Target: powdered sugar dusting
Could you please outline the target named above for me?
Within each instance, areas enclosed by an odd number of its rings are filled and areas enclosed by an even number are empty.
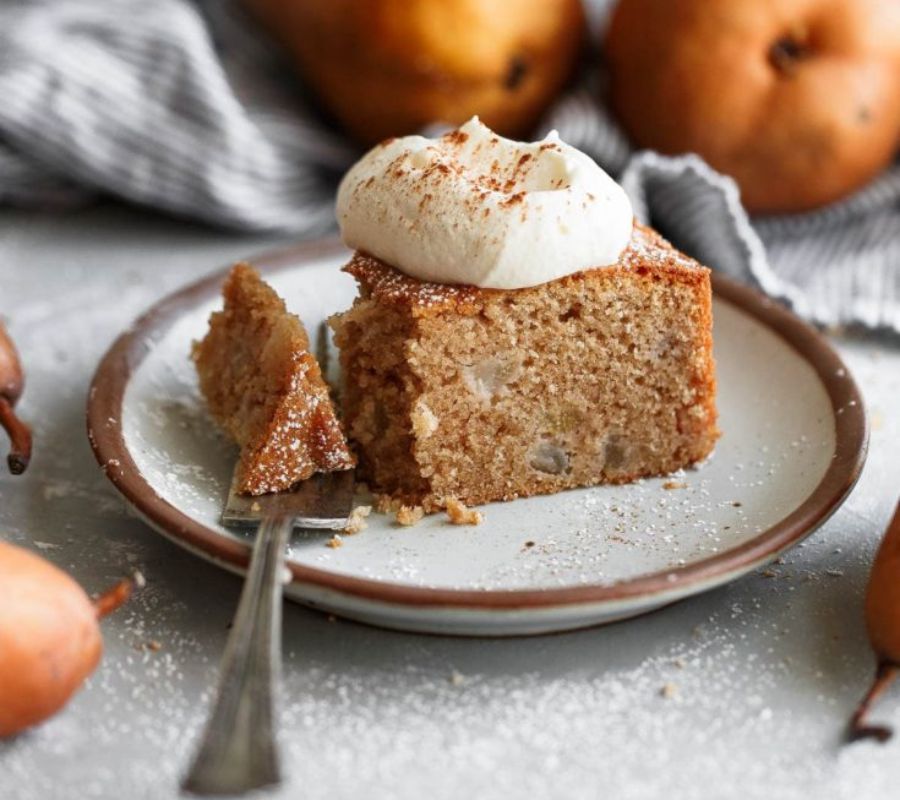
[[[808,543],[739,582],[625,624],[556,636],[509,640],[441,638],[394,633],[338,620],[286,603],[284,691],[279,705],[285,786],[265,797],[339,800],[358,797],[443,800],[531,797],[565,800],[668,797],[684,800],[806,800],[811,797],[880,800],[897,794],[900,741],[841,747],[842,728],[871,676],[873,663],[862,628],[862,599],[872,554],[896,501],[896,457],[900,420],[894,410],[900,390],[900,353],[871,341],[840,343],[876,420],[868,467],[851,499]],[[5,800],[173,799],[204,718],[240,584],[235,577],[175,547],[131,516],[90,455],[82,429],[87,382],[105,346],[157,297],[242,251],[260,251],[267,244],[109,208],[61,216],[13,212],[0,227],[4,309],[30,374],[21,410],[35,425],[38,448],[28,473],[15,479],[0,471],[0,535],[13,542],[46,546],[40,553],[71,572],[90,592],[101,591],[136,565],[147,575],[148,587],[103,624],[106,649],[100,668],[64,711],[36,730],[0,744],[0,796]],[[234,454],[196,403],[195,387],[171,377],[154,387],[177,394],[155,399],[152,385],[139,397],[160,421],[131,444],[160,450],[152,458],[186,483],[208,476],[200,497],[222,490],[213,462],[230,467]],[[762,440],[747,450],[720,501],[741,501],[747,519],[756,513],[748,498],[768,476],[755,461],[784,463],[768,483],[784,483],[817,445],[792,434],[774,451],[778,429],[761,427]],[[311,306],[347,307],[353,282],[330,265],[336,286],[345,281],[344,294],[312,295]],[[278,285],[285,291],[317,285],[322,273],[312,264]],[[658,492],[675,502],[685,490],[702,496],[703,471],[674,478],[690,488]],[[894,691],[877,708],[876,719],[900,727],[900,706]],[[479,530],[441,527],[444,554]],[[774,418],[795,411],[774,386],[765,388]],[[623,517],[597,503],[619,525],[630,525],[628,509]],[[412,543],[427,522],[400,532]],[[336,556],[370,535],[371,529],[351,538]],[[190,472],[191,458],[203,453],[202,473]],[[676,688],[671,698],[660,695],[668,683]],[[744,352],[761,348],[753,338]]]

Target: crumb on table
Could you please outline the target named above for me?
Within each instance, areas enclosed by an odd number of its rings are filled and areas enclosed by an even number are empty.
[[[456,498],[450,498],[445,501],[446,512],[451,523],[457,525],[478,525],[482,523],[484,519],[483,513],[469,508]]]
[[[344,533],[350,535],[358,533],[367,527],[365,519],[371,512],[372,506],[357,506],[352,511],[348,519],[347,525],[344,529]]]
[[[400,525],[406,527],[414,526],[424,517],[424,509],[420,506],[411,506],[401,505],[396,512],[396,522]]]

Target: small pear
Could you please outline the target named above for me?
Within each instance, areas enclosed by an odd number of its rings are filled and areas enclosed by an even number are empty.
[[[98,620],[126,601],[137,581],[125,580],[93,601],[71,577],[47,561],[23,548],[0,541],[0,738],[13,735],[49,717],[61,708],[95,669],[101,657],[102,642]]]
[[[243,0],[246,6],[285,48],[309,88],[346,131],[363,144],[371,145],[387,137],[411,134],[431,123],[460,124],[476,114],[494,131],[513,138],[526,137],[572,75],[585,40],[586,24],[581,0],[309,0]]]
[[[10,439],[11,447],[7,460],[10,471],[14,474],[21,474],[27,466],[31,456],[31,434],[29,429],[17,416],[14,409],[24,387],[24,375],[15,346],[1,323],[0,326],[0,424],[6,431]]]
[[[874,738],[884,742],[892,736],[891,728],[866,724],[865,719],[872,704],[891,682],[900,668],[900,502],[874,560],[865,601],[865,618],[868,635],[877,659],[876,674],[872,686],[852,718],[849,735],[850,739]]]

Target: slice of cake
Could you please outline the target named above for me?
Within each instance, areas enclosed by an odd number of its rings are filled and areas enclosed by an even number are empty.
[[[699,461],[710,453],[717,438],[714,367],[711,349],[711,296],[708,270],[675,250],[655,232],[637,225],[631,244],[617,265],[579,273],[530,289],[496,290],[434,284],[410,278],[371,256],[357,253],[346,268],[358,281],[362,295],[350,310],[332,319],[345,380],[342,396],[346,427],[360,457],[359,475],[379,493],[434,511],[453,497],[471,505],[601,483],[619,483],[670,472]]]
[[[254,495],[284,490],[316,473],[348,469],[355,465],[315,358],[309,353],[309,341],[302,323],[296,316],[288,313],[282,300],[248,264],[235,265],[224,284],[224,310],[211,314],[209,331],[203,340],[194,345],[193,356],[199,376],[200,387],[213,416],[241,448],[239,467],[239,491]]]
[[[344,422],[360,460],[358,474],[385,500],[435,511],[456,500],[471,505],[673,472],[707,457],[717,438],[709,270],[677,251],[653,230],[633,223],[630,205],[620,188],[587,157],[553,138],[528,146],[506,141],[474,121],[436,142],[412,136],[377,147],[344,178],[337,207],[345,241],[357,251],[345,269],[357,279],[360,295],[351,309],[330,320],[341,352]]]

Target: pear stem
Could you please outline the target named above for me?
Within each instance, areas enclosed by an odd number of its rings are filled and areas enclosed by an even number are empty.
[[[10,437],[11,446],[7,461],[10,472],[15,475],[23,474],[30,460],[32,447],[32,440],[31,433],[27,425],[21,421],[15,413],[11,404],[6,397],[0,396],[0,424]]]
[[[882,743],[888,741],[894,733],[890,727],[866,724],[865,719],[875,701],[888,687],[896,676],[898,669],[898,665],[885,661],[879,661],[872,685],[852,717],[848,733],[848,741],[852,742],[864,739],[873,738]]]
[[[135,571],[133,577],[123,579],[114,586],[96,598],[94,604],[98,619],[103,618],[123,605],[132,595],[135,590],[143,587],[145,582],[140,572]]]

